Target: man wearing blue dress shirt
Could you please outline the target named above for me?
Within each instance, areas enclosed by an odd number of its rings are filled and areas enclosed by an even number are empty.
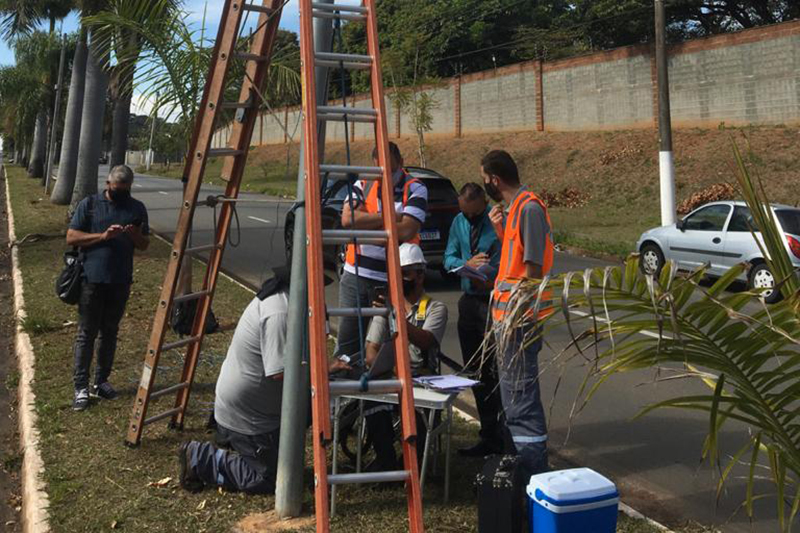
[[[460,190],[459,203],[461,212],[452,223],[444,259],[444,267],[450,271],[466,265],[487,274],[487,280],[464,276],[460,280],[463,293],[459,301],[458,333],[463,357],[467,369],[478,372],[481,384],[473,388],[480,421],[480,441],[470,448],[459,450],[462,455],[478,457],[503,452],[504,426],[501,418],[502,406],[498,386],[496,365],[493,352],[489,351],[484,354],[481,348],[486,330],[491,292],[500,259],[501,245],[488,216],[487,200],[483,188],[475,183],[468,183]]]

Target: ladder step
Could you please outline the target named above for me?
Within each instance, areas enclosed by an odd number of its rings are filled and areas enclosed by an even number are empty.
[[[338,4],[325,4],[316,2],[312,2],[313,16],[320,18],[326,18],[333,19],[338,18],[342,20],[355,21],[362,21],[366,19],[367,9],[361,6],[357,6]]]
[[[329,317],[358,317],[358,308],[328,308],[327,312]],[[389,309],[385,307],[381,308],[377,307],[365,307],[360,310],[361,317],[370,318],[380,316],[387,317],[389,314]]]
[[[245,3],[242,4],[242,8],[245,10],[257,12],[262,13],[269,15],[275,12],[275,10],[266,6],[255,4]]]
[[[377,180],[381,179],[383,171],[381,167],[367,166],[352,166],[344,165],[324,164],[320,166],[320,173],[325,174],[328,179],[345,180],[350,178],[350,176],[355,175],[360,179]]]
[[[189,293],[175,297],[173,299],[173,304],[180,303],[186,301],[196,300],[209,295],[211,291],[207,290],[202,290],[204,291],[200,291],[193,293]]]
[[[150,399],[152,399],[178,391],[189,387],[189,383],[185,382],[181,382],[176,384],[157,391],[150,394]]]
[[[401,380],[378,380],[368,381],[368,390],[364,391],[361,388],[361,382],[354,380],[335,380],[330,382],[329,386],[330,394],[335,395],[360,394],[376,394],[395,393],[400,392],[402,385]]]
[[[181,412],[181,408],[180,407],[174,408],[148,418],[144,420],[142,424],[146,426],[157,421],[170,417]]]
[[[167,343],[162,346],[162,352],[164,352],[182,347],[197,342],[201,339],[201,336],[196,336],[194,337],[188,337],[171,343]]]
[[[247,52],[237,52],[232,55],[236,59],[247,61],[264,62],[269,61],[270,58],[268,56],[264,56]]]
[[[385,244],[388,239],[388,232],[381,230],[322,230],[323,244],[346,244],[354,242],[356,239],[361,244]]]
[[[375,472],[367,473],[339,474],[332,474],[327,476],[329,484],[334,485],[348,484],[392,482],[405,481],[409,478],[409,472],[405,470],[400,470],[396,471]]]
[[[198,253],[212,250],[220,248],[215,244],[210,244],[208,245],[203,245],[190,248],[187,248],[184,253],[187,254],[194,253]]]
[[[248,101],[244,102],[226,102],[222,103],[221,108],[224,109],[250,109],[256,107],[252,101]]]
[[[367,55],[344,54],[338,53],[329,53],[319,52],[315,54],[316,65],[322,67],[327,67],[334,68],[341,67],[355,70],[358,69],[369,69],[372,64],[372,57]]]
[[[242,155],[245,151],[231,148],[221,148],[217,149],[210,149],[208,152],[208,157],[225,157]]]
[[[377,121],[377,110],[369,108],[359,108],[339,106],[320,106],[317,108],[318,116],[318,120],[339,121],[347,120],[353,122],[369,122],[373,123]]]

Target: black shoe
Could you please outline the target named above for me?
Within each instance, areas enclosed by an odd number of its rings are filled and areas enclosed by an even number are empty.
[[[107,400],[114,400],[118,395],[116,391],[109,382],[106,381],[98,385],[93,386],[90,394],[93,397],[102,399]]]
[[[76,411],[82,411],[88,408],[90,402],[89,393],[88,389],[85,388],[75,391],[72,409]]]
[[[191,467],[188,455],[188,448],[189,442],[184,442],[179,446],[178,453],[179,475],[179,480],[180,486],[189,491],[195,493],[200,492],[204,487],[203,481],[199,478]]]
[[[461,449],[458,450],[458,454],[465,457],[483,457],[494,454],[502,453],[502,446],[499,446],[487,440],[481,440],[475,445],[469,448]]]

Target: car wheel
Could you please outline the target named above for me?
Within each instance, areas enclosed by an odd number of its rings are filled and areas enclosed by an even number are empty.
[[[663,253],[659,247],[652,243],[648,243],[641,248],[640,255],[640,270],[645,274],[657,276],[659,275],[665,263],[665,259]]]
[[[285,254],[287,265],[291,265],[292,258],[293,240],[293,233],[294,231],[293,224],[287,224],[285,228],[284,234],[285,250]]]
[[[772,304],[781,300],[782,296],[780,291],[775,289],[775,278],[773,274],[765,263],[760,263],[753,266],[749,276],[749,286],[751,290],[759,292],[764,299],[766,303]]]

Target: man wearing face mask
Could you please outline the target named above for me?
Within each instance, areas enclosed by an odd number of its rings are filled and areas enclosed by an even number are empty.
[[[425,292],[424,286],[426,262],[421,248],[417,244],[405,243],[400,246],[400,261],[403,277],[403,288],[408,337],[408,345],[412,374],[416,376],[435,373],[438,366],[438,355],[441,342],[447,325],[448,311],[445,304],[431,299]],[[393,443],[392,412],[395,406],[368,402],[365,408],[367,427],[372,437],[376,456],[373,470],[380,471],[394,470],[398,467]],[[372,319],[366,339],[366,361],[368,366],[372,365],[383,345],[392,340],[387,319],[379,316]],[[419,442],[417,448],[420,454],[424,449],[424,444]],[[385,302],[376,302],[378,306]]]
[[[500,258],[501,246],[488,215],[487,201],[483,188],[476,183],[467,183],[462,187],[459,197],[460,214],[453,220],[444,257],[444,265],[448,272],[465,265],[477,269],[482,268],[488,275],[488,279],[484,280],[465,276],[461,278],[462,295],[459,301],[458,334],[464,363],[467,369],[477,373],[481,384],[472,389],[475,399],[480,421],[480,441],[472,447],[458,451],[464,456],[481,457],[503,451],[504,427],[501,417],[502,408],[498,386],[494,354],[490,349],[485,354],[481,351],[488,318],[490,296]]]
[[[552,269],[554,252],[550,219],[544,202],[520,182],[517,166],[510,154],[501,150],[493,150],[485,155],[481,162],[481,173],[487,193],[492,198],[508,206],[507,212],[499,205],[492,208],[489,216],[502,243],[502,253],[491,302],[492,318],[496,326],[506,321],[506,308],[517,285],[524,278],[542,279]],[[498,344],[497,361],[501,396],[507,425],[517,452],[530,475],[547,469],[547,436],[545,415],[540,396],[538,356],[542,346],[542,335],[526,346],[522,343],[524,335],[534,332],[538,322],[552,312],[549,291],[544,291],[537,317],[532,309],[525,315],[523,323],[508,335],[500,339],[499,330],[495,329],[495,340]]]
[[[343,308],[366,307],[372,305],[370,299],[376,287],[385,285],[387,280],[386,267],[386,251],[384,246],[363,244],[355,245],[347,245],[346,262],[339,289],[339,306]],[[400,243],[419,243],[419,231],[426,218],[428,193],[427,189],[421,181],[410,176],[403,167],[403,159],[399,149],[395,143],[389,142],[391,170],[394,182],[394,206],[397,217],[396,229]],[[346,229],[373,230],[383,230],[380,184],[374,180],[363,180],[355,184],[351,197],[344,201],[341,219],[342,227]],[[350,356],[359,354],[369,319],[363,319],[360,326],[357,317],[340,317],[338,325],[338,335],[335,354]],[[378,165],[377,150],[373,150],[373,162]]]
[[[149,247],[149,229],[147,212],[143,203],[130,196],[134,177],[133,171],[123,164],[111,169],[106,182],[106,189],[98,194],[87,197],[78,204],[66,235],[67,245],[82,248],[85,254],[84,275],[78,308],[79,320],[75,345],[73,410],[82,411],[88,407],[90,395],[101,399],[112,400],[118,395],[108,380],[112,370],[120,321],[124,313],[132,282],[134,249],[145,250]],[[97,360],[93,385],[89,389],[89,374],[98,335]]]

